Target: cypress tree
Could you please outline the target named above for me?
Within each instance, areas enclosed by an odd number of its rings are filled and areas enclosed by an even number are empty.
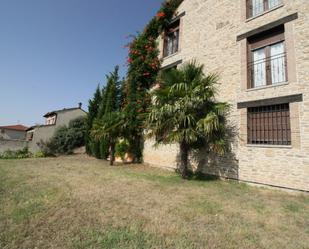
[[[106,97],[105,114],[113,112],[119,109],[118,97],[119,93],[119,76],[118,74],[119,68],[120,67],[116,66],[113,72],[108,75],[107,76],[107,86]]]
[[[121,101],[119,96],[121,91],[120,91],[119,70],[119,66],[116,66],[114,70],[114,71],[107,75],[106,76],[106,87],[103,88],[102,91],[101,95],[102,97],[97,118],[101,120],[107,115],[109,115],[114,112],[120,110],[120,101]],[[98,143],[99,143],[99,148],[98,157],[102,159],[106,159],[108,157],[109,153],[109,147],[110,141],[105,137],[106,138],[101,138]]]
[[[86,142],[86,152],[90,155],[96,155],[98,154],[97,147],[97,143],[91,138],[90,133],[91,130],[93,125],[94,120],[97,118],[99,110],[100,105],[102,101],[102,97],[101,92],[99,85],[98,85],[94,94],[93,99],[89,100],[88,110],[87,119],[87,123],[86,138],[85,136]]]

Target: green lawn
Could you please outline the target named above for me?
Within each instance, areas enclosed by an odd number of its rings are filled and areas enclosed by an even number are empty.
[[[111,167],[105,162],[82,156],[74,156],[48,159],[0,160],[0,249],[88,248],[113,248],[117,249],[166,248],[180,249],[201,248],[234,248],[249,249],[253,248],[278,249],[289,248],[294,249],[309,248],[309,197],[289,194],[284,192],[253,187],[228,181],[183,181],[176,174],[143,166],[117,166]]]

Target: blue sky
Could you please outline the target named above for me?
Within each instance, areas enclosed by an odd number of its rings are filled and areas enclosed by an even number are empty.
[[[41,0],[0,0],[0,125],[10,125],[18,122],[27,125],[43,122],[42,115],[51,110],[77,106],[77,102],[82,102],[85,109],[98,83],[105,84],[105,74],[112,70],[117,63],[121,68],[121,74],[125,75],[127,50],[123,47],[128,41],[125,37],[140,31],[161,5],[162,0]]]

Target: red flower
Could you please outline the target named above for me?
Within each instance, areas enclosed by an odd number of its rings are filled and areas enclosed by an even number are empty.
[[[163,18],[167,15],[163,12],[158,12],[157,15],[158,18]]]
[[[150,73],[148,72],[146,72],[142,75],[146,76],[150,76]]]
[[[132,58],[128,58],[127,62],[130,63],[134,62],[133,61],[133,59]]]
[[[133,50],[130,52],[134,55],[139,55],[139,52],[137,50]]]

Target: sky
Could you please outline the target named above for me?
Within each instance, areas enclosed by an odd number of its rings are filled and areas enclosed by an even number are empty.
[[[87,110],[88,101],[92,96],[98,84],[105,85],[105,75],[113,69],[115,65],[120,65],[121,75],[125,76],[127,51],[123,46],[130,41],[126,37],[142,30],[149,20],[155,15],[161,4],[162,0],[26,0],[0,0],[0,125],[10,125],[20,123],[28,126],[44,122],[42,115],[50,111],[78,106],[79,101],[83,103],[83,109]]]

